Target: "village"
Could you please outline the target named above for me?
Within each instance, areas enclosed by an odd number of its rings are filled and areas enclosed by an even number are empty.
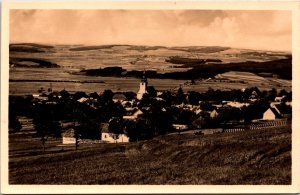
[[[40,137],[44,145],[49,137],[62,137],[62,145],[76,144],[76,149],[80,144],[89,143],[123,143],[151,139],[156,136],[178,133],[193,133],[197,135],[243,131],[255,129],[271,129],[272,127],[285,126],[291,123],[292,105],[292,93],[284,90],[277,92],[274,88],[269,91],[261,91],[255,87],[238,90],[224,91],[209,89],[206,93],[190,92],[184,92],[181,87],[173,91],[156,91],[153,86],[149,86],[145,71],[144,71],[137,94],[133,92],[113,92],[107,89],[100,95],[96,92],[88,95],[83,92],[69,93],[65,90],[53,92],[51,86],[48,90],[42,89],[31,96],[10,98],[10,133],[30,132]]]

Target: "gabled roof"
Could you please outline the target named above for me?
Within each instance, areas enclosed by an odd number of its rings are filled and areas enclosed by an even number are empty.
[[[109,123],[101,123],[101,132],[104,133],[108,133],[109,131]]]
[[[116,95],[115,93],[112,99],[117,100],[123,100],[121,101],[127,100],[126,96],[125,95],[120,93],[116,93]]]
[[[291,107],[284,104],[276,104],[275,106],[274,104],[274,108],[280,113],[278,114],[283,114],[283,115],[287,114],[291,114],[292,112],[292,111]]]
[[[212,118],[215,118],[219,115],[217,111],[214,109],[210,114],[211,119]]]
[[[67,130],[62,133],[62,137],[74,137],[75,135],[75,130],[72,128],[71,128]]]
[[[272,108],[269,108],[274,114],[276,118],[280,118],[281,116],[279,112],[278,114],[278,111],[274,108],[270,107]]]
[[[83,97],[77,100],[77,101],[81,103],[85,102],[89,99],[85,97]]]

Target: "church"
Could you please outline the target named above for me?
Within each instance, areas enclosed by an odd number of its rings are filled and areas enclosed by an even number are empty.
[[[148,84],[147,79],[145,74],[145,70],[143,73],[143,75],[140,83],[140,87],[139,90],[137,94],[137,99],[140,100],[142,99],[143,95],[148,93],[147,90],[147,86]]]

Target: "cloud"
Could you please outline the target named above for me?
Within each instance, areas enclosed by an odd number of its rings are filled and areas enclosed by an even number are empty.
[[[282,50],[291,50],[291,13],[288,11],[249,11],[203,10],[98,10],[11,10],[10,17],[10,42],[33,42],[46,43],[69,44],[124,44],[181,46],[196,45],[215,45],[259,49]]]

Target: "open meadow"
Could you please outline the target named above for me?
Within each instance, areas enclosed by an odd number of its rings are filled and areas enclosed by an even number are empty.
[[[61,139],[52,139],[48,141],[46,151],[43,152],[40,140],[28,134],[12,134],[9,138],[9,184],[16,184],[222,184],[230,185],[243,184],[276,184],[287,185],[291,184],[291,126],[272,129],[256,130],[232,133],[224,133],[209,135],[177,134],[156,137],[152,140],[121,144],[81,144],[76,152],[75,146],[61,147]]]
[[[83,91],[87,93],[98,92],[102,92],[107,89],[117,92],[124,91],[137,91],[140,75],[136,72],[130,76],[126,75],[133,71],[155,71],[159,74],[169,73],[174,76],[166,75],[160,77],[149,77],[149,84],[153,86],[158,90],[169,90],[176,89],[181,85],[185,91],[190,91],[205,92],[210,88],[223,90],[240,89],[255,86],[262,90],[269,90],[275,87],[279,89],[291,90],[291,79],[286,80],[269,77],[258,76],[250,72],[259,69],[261,73],[265,71],[270,74],[274,72],[277,62],[279,67],[283,67],[284,71],[279,71],[289,73],[290,67],[290,52],[260,51],[245,49],[238,49],[223,47],[207,47],[201,46],[179,47],[175,47],[123,45],[105,45],[95,46],[73,45],[44,45],[24,43],[22,44],[10,44],[9,95],[26,95],[36,93],[41,87],[48,89],[51,82],[53,90],[60,91],[64,89],[71,92]],[[208,73],[210,77],[223,78],[236,82],[219,83],[221,82],[205,82],[199,81],[192,85],[185,85],[185,83],[190,81],[193,77],[183,75],[194,71],[197,78],[204,79],[209,77],[202,73]],[[111,68],[118,67],[124,70],[121,75],[116,76],[110,72],[109,75],[86,75],[80,71],[89,70],[95,70],[103,68]],[[249,70],[245,68],[254,66],[258,64],[246,64],[250,61],[254,63],[265,62],[270,64],[263,64],[258,67]],[[215,62],[215,64],[203,64],[205,59]],[[173,57],[181,59],[181,62],[172,62]],[[197,61],[190,65],[189,61]],[[246,81],[242,83],[239,81]]]

